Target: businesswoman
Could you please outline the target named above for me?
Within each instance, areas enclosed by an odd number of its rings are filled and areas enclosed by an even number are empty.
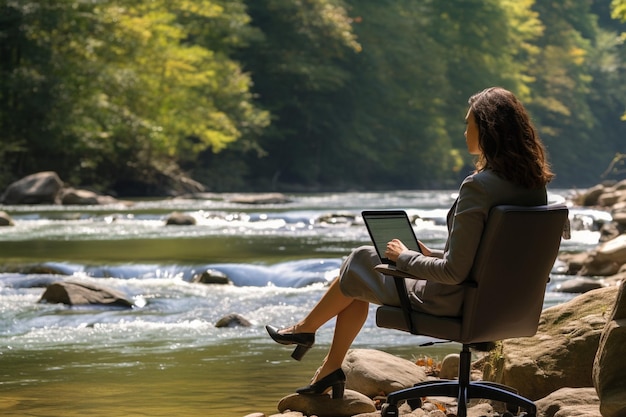
[[[475,171],[462,182],[458,195],[447,216],[448,237],[443,250],[430,249],[420,242],[421,253],[407,249],[401,241],[394,239],[387,244],[386,256],[395,262],[398,269],[421,279],[406,279],[412,306],[416,310],[442,316],[459,316],[462,305],[464,286],[458,286],[468,275],[491,207],[503,204],[534,206],[547,204],[546,186],[553,177],[543,145],[523,105],[511,92],[499,87],[491,87],[470,97],[468,110],[465,118],[466,126],[465,135],[468,152],[476,157]],[[309,384],[295,391],[303,395],[320,395],[332,391],[332,398],[342,398],[346,378],[341,366],[347,352],[366,320],[370,303],[392,305],[401,305],[392,279],[373,269],[380,261],[373,246],[363,246],[354,250],[343,263],[338,277],[310,312],[293,326],[282,329],[267,325],[266,329],[274,341],[286,345],[296,345],[292,357],[299,361],[314,343],[316,330],[332,318],[336,318],[335,332],[328,353]]]

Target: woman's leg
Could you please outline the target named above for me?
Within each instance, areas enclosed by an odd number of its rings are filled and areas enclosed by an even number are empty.
[[[344,295],[339,286],[339,280],[335,279],[326,292],[310,312],[292,329],[298,333],[314,332],[332,318],[336,316],[336,324],[333,339],[328,353],[322,365],[313,379],[313,383],[341,367],[344,358],[354,339],[355,339],[367,318],[369,307],[369,302],[352,298]]]

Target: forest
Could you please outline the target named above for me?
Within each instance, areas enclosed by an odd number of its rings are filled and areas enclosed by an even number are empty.
[[[159,196],[193,192],[278,191],[301,192],[395,189],[455,188],[472,169],[473,159],[467,154],[463,133],[468,96],[494,84],[511,90],[525,103],[547,148],[556,177],[554,187],[582,187],[626,177],[626,0],[55,0],[0,0],[0,190],[23,176],[40,171],[56,171],[66,183],[118,196]]]

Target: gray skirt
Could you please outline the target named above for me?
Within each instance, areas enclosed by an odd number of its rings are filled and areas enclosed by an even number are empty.
[[[344,295],[378,305],[400,306],[401,304],[393,278],[373,270],[375,266],[381,263],[379,258],[373,246],[362,246],[355,249],[342,264],[338,278],[341,291]],[[412,309],[431,314],[445,316],[460,316],[464,295],[464,287],[457,285],[446,285],[419,279],[404,279],[408,291]]]

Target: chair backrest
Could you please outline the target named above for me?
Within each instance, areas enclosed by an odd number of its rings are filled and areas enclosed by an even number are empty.
[[[404,284],[404,277],[411,277],[399,271],[392,273],[399,289],[402,306],[383,305],[376,310],[376,322],[378,326],[400,330],[426,336],[468,344],[500,340],[513,337],[531,336],[536,333],[543,304],[547,282],[559,250],[562,234],[567,223],[568,209],[563,205],[526,207],[514,206],[497,206],[492,209],[485,227],[470,275],[464,284],[465,288],[463,311],[461,317],[443,317],[412,310]]]
[[[568,215],[568,209],[563,205],[553,205],[526,207],[504,205],[495,207],[491,211],[468,279],[477,283],[476,288],[468,287],[465,294],[462,317],[461,338],[463,343],[472,343],[499,340],[514,337],[532,336],[536,333],[540,316],[542,310],[547,283],[559,250],[561,238]]]

